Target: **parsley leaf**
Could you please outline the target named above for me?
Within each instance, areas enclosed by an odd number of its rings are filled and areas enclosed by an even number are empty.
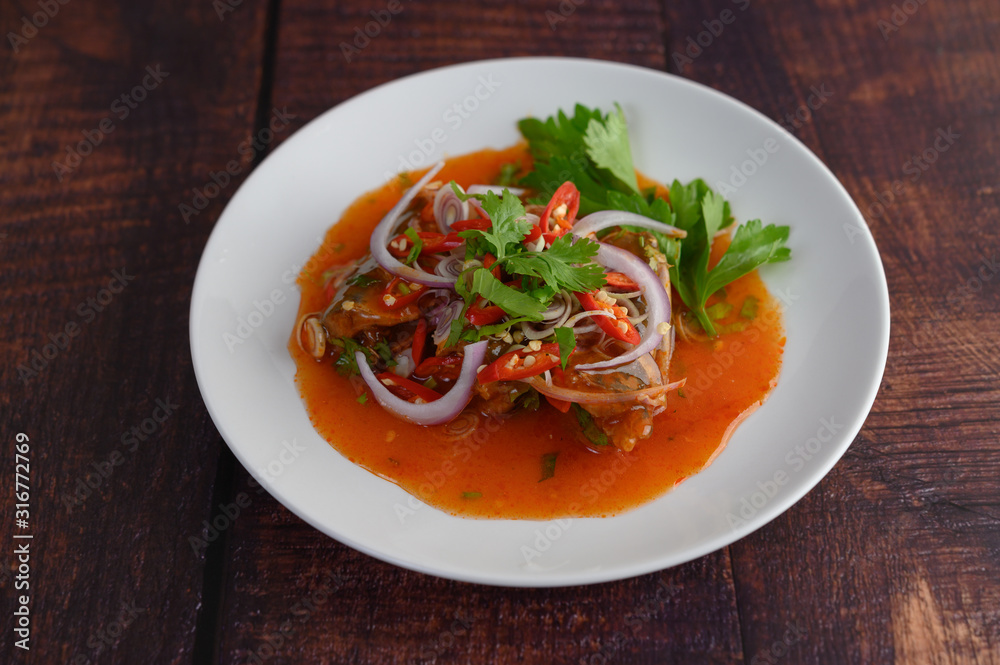
[[[541,278],[546,284],[556,290],[563,289],[588,292],[603,286],[606,281],[603,268],[592,260],[597,253],[599,245],[595,242],[585,238],[578,239],[574,243],[572,236],[568,234],[556,239],[548,249],[540,252],[525,252],[507,257],[503,263],[503,268],[509,273]]]
[[[575,335],[572,327],[557,327],[554,331],[556,339],[559,345],[561,368],[565,370],[571,352],[576,348],[576,344]]]
[[[670,189],[671,203],[676,214],[676,225],[689,233],[682,243],[682,251],[679,261],[671,270],[671,279],[685,303],[694,313],[702,327],[710,337],[718,334],[705,307],[709,297],[733,281],[766,263],[783,261],[790,259],[790,250],[784,245],[790,233],[787,226],[764,225],[758,220],[752,220],[738,227],[730,246],[713,269],[708,269],[712,240],[715,234],[730,223],[728,203],[699,179],[685,186],[675,180]]]
[[[588,155],[596,166],[607,171],[621,183],[637,194],[639,190],[632,159],[626,122],[621,108],[616,104],[616,112],[610,113],[603,122],[595,118],[590,119],[584,138]]]
[[[477,268],[473,274],[472,291],[480,295],[486,300],[500,306],[507,312],[516,316],[523,316],[531,320],[541,320],[545,308],[542,303],[522,292],[505,285],[492,275],[490,271],[484,268]]]
[[[499,262],[509,254],[519,251],[523,239],[532,226],[525,217],[525,210],[519,198],[508,190],[504,188],[502,198],[490,190],[484,195],[475,195],[481,202],[482,206],[492,223],[491,228],[485,231],[477,230],[467,230],[458,234],[467,241],[467,258],[471,247],[474,255],[480,256],[489,251]],[[453,182],[451,187],[463,201],[471,197],[462,193]],[[488,247],[482,252],[474,243],[481,239]]]

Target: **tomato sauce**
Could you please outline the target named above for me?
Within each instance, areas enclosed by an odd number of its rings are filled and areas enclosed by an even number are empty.
[[[582,442],[574,413],[562,414],[544,402],[536,412],[519,411],[502,419],[488,419],[468,409],[451,423],[432,427],[413,425],[388,414],[372,399],[358,403],[364,384],[339,376],[329,361],[318,362],[300,350],[293,335],[288,347],[297,365],[296,381],[315,429],[348,460],[399,486],[426,503],[457,516],[483,518],[536,519],[612,516],[653,500],[707,466],[722,451],[736,426],[765,399],[777,381],[785,339],[779,307],[755,272],[727,286],[725,297],[734,311],[719,323],[737,328],[711,341],[684,341],[678,336],[669,379],[688,378],[684,388],[668,395],[667,409],[655,418],[652,436],[640,442],[627,454],[609,446],[599,453]],[[318,275],[329,267],[367,254],[370,232],[411,183],[399,179],[361,196],[330,231],[298,281],[302,293],[299,316],[324,309],[327,304]],[[450,159],[437,178],[464,185],[493,182],[504,164],[517,160],[527,168],[531,161],[523,144],[502,151],[488,150]],[[758,301],[753,320],[737,315],[749,295]],[[554,475],[542,481],[544,460],[555,456]],[[712,250],[716,260],[729,242],[723,237]]]

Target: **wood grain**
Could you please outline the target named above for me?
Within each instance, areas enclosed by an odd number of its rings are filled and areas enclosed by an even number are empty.
[[[25,431],[32,442],[32,652],[14,650],[11,613],[0,619],[0,661],[40,663],[884,663],[1000,663],[1000,388],[1000,275],[996,275],[1000,209],[1000,6],[990,0],[907,2],[701,0],[689,3],[528,0],[477,3],[409,2],[362,48],[353,39],[386,1],[251,0],[230,5],[184,2],[66,4],[29,38],[0,46],[0,360],[0,430],[6,442]],[[379,84],[434,67],[477,59],[522,55],[566,55],[628,62],[679,74],[733,95],[781,123],[828,164],[864,212],[880,249],[890,287],[893,324],[888,367],[872,413],[846,456],[812,492],[774,522],[728,548],[661,573],[590,587],[531,590],[494,588],[436,579],[374,560],[319,534],[251,483],[225,447],[205,411],[190,367],[187,328],[189,293],[204,242],[225,204],[261,156],[325,109]],[[16,35],[39,9],[36,2],[17,0],[0,6],[0,27]],[[260,150],[241,150],[278,108],[295,118]],[[192,548],[191,539],[234,502],[242,514],[206,546]],[[13,597],[13,556],[0,553],[0,588]],[[230,164],[234,175],[214,193],[210,185]],[[2,534],[15,532],[13,513],[4,506]],[[0,493],[11,496],[14,479],[4,473]]]
[[[217,198],[187,225],[177,208],[232,158],[253,127],[262,60],[266,5],[249,1],[224,21],[204,2],[67,4],[15,53],[6,40],[0,52],[0,208],[3,212],[0,349],[3,368],[0,425],[10,462],[0,480],[5,502],[13,496],[13,437],[24,431],[32,441],[32,640],[30,653],[13,649],[13,607],[4,602],[0,648],[2,663],[191,663],[202,593],[204,555],[195,555],[187,540],[209,516],[217,464],[224,447],[204,408],[191,369],[187,335],[189,295],[200,252],[224,200]],[[30,368],[33,355],[64,334],[68,323],[77,331],[37,374],[22,380],[18,365]],[[39,8],[34,2],[3,3],[0,24],[13,27]],[[57,172],[52,162],[67,163],[67,147],[84,155],[68,172]],[[13,511],[6,502],[0,518],[4,535],[14,532]],[[6,570],[14,562],[7,538],[0,561]],[[11,578],[4,576],[4,599],[15,596]],[[123,280],[106,291],[117,270]],[[134,426],[145,440],[130,437]]]

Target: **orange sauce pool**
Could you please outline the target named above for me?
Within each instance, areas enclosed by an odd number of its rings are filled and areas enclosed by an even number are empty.
[[[755,272],[726,287],[726,298],[738,313],[747,295],[760,301],[755,318],[743,329],[706,342],[685,342],[678,338],[670,369],[670,380],[687,377],[686,387],[668,396],[667,409],[656,418],[652,435],[627,454],[614,449],[598,453],[580,443],[575,415],[561,413],[544,402],[536,412],[519,412],[502,420],[488,419],[467,410],[451,423],[430,427],[414,425],[388,414],[371,398],[364,405],[356,401],[363,385],[338,375],[330,361],[318,362],[300,350],[293,335],[288,347],[297,365],[296,381],[315,429],[346,458],[409,492],[423,502],[462,517],[532,519],[612,516],[653,500],[707,466],[721,452],[735,427],[767,397],[777,380],[785,340],[779,307]],[[329,233],[298,279],[302,294],[299,315],[324,309],[327,304],[318,275],[330,267],[367,254],[370,232],[409,185],[397,179],[357,199]],[[437,179],[457,181],[461,186],[492,182],[505,162],[531,163],[523,144],[504,150],[486,150],[449,160]],[[543,456],[557,453],[554,477],[541,481]],[[724,239],[712,249],[716,259],[728,243]]]

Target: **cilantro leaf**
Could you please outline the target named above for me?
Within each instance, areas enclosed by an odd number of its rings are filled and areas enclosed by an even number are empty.
[[[591,291],[604,285],[606,280],[603,268],[592,260],[597,253],[599,246],[596,242],[585,238],[578,239],[574,243],[572,237],[568,234],[555,239],[548,249],[540,252],[524,252],[507,257],[502,264],[508,273],[540,278],[554,290],[566,289],[572,291]]]
[[[760,220],[751,220],[737,228],[733,241],[717,265],[709,272],[705,289],[709,294],[714,292],[765,263],[790,260],[790,249],[784,246],[789,236],[789,227],[770,225],[764,226]]]
[[[565,369],[570,355],[576,347],[575,335],[572,327],[557,327],[554,331],[556,340],[559,345],[561,369]]]
[[[592,118],[588,125],[584,138],[588,156],[598,168],[606,170],[621,183],[637,194],[639,190],[635,173],[624,114],[620,107],[616,104],[616,112],[610,113],[604,121]]]
[[[784,245],[790,233],[787,226],[764,225],[758,220],[752,220],[737,228],[734,238],[727,250],[713,269],[708,268],[714,234],[731,223],[728,203],[699,179],[685,186],[676,181],[671,186],[671,204],[676,215],[676,225],[689,233],[682,243],[682,249],[679,261],[671,270],[671,279],[685,303],[693,312],[708,335],[714,337],[717,332],[704,306],[710,297],[728,284],[766,263],[783,261],[790,258],[790,250]]]
[[[459,233],[460,237],[466,239],[469,247],[473,247],[476,240],[484,240],[488,251],[499,261],[509,254],[517,251],[524,237],[530,229],[531,225],[526,219],[523,205],[518,197],[505,188],[502,198],[490,190],[484,195],[474,195],[481,200],[482,206],[492,223],[491,229],[485,231],[477,230],[468,230]],[[463,200],[471,197],[463,195],[454,184],[453,189]],[[486,252],[474,250],[479,256]]]
[[[366,274],[358,274],[348,280],[347,283],[351,285],[356,285],[363,288],[381,281]]]
[[[484,268],[477,268],[473,274],[472,291],[478,294],[488,301],[500,306],[507,312],[515,316],[523,316],[531,320],[541,320],[545,308],[542,303],[519,291],[502,283],[488,270]]]
[[[344,349],[334,363],[339,374],[349,377],[360,373],[355,356],[357,351],[362,351],[370,363],[380,362],[387,367],[394,367],[397,363],[392,355],[391,348],[384,340],[377,342],[373,350],[362,345],[350,337],[332,338],[329,342]]]

